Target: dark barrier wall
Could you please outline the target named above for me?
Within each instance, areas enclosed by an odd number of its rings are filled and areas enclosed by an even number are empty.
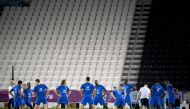
[[[189,22],[188,14],[187,3],[183,1],[163,0],[153,0],[151,12],[148,26],[144,45],[142,58],[139,76],[138,82],[138,86],[141,86],[146,83],[150,85],[154,83],[155,78],[158,78],[163,84],[163,81],[168,80],[173,84],[175,85],[173,86],[182,90],[189,90],[190,86],[190,42],[189,31],[188,33],[189,26],[187,22]]]

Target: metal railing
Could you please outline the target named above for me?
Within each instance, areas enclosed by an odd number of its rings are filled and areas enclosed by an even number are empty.
[[[129,72],[127,76],[127,78],[130,82],[130,78],[129,78],[131,74],[131,67],[133,63],[132,60],[134,60],[135,51],[137,43],[138,33],[139,35],[139,29],[141,24],[142,18],[142,13],[144,8],[144,4],[142,4],[140,8],[140,14],[138,20],[136,31],[135,36],[134,34],[135,38],[132,50],[132,54],[130,59],[129,68]]]

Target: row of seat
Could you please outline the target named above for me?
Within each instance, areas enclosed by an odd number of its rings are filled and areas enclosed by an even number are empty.
[[[110,90],[113,86],[119,86],[125,58],[133,15],[135,4],[135,0],[81,0],[62,0],[64,1],[55,0],[51,2],[48,0],[33,0],[30,5],[30,7],[5,7],[0,20],[0,81],[3,85],[2,87],[6,88],[6,86],[11,77],[12,73],[11,66],[15,66],[15,79],[18,80],[20,79],[26,82],[32,81],[33,85],[36,78],[38,78],[49,87],[56,87],[62,79],[66,79],[70,87],[77,90],[84,81],[86,76],[90,76],[93,82],[96,78],[98,80]]]

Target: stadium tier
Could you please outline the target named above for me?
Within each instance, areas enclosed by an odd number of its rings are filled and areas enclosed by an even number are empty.
[[[141,86],[146,83],[147,84],[154,84],[155,77],[156,78],[158,78],[163,85],[163,82],[167,80],[171,82],[174,86],[176,88],[182,90],[189,90],[190,88],[190,78],[189,80],[190,75],[189,70],[190,72],[190,63],[189,65],[190,60],[189,55],[190,57],[189,46],[190,42],[188,34],[189,29],[188,31],[189,25],[185,22],[189,20],[186,16],[186,11],[185,6],[182,6],[186,3],[173,2],[174,6],[173,4],[169,9],[168,7],[170,3],[171,2],[166,2],[166,3],[163,1],[155,0],[152,5],[151,9],[151,13],[149,15],[149,19],[148,26],[146,29],[146,34],[145,32],[146,37],[143,45],[144,45],[141,59],[140,68],[138,75],[138,86]],[[180,16],[176,16],[176,12],[177,13],[181,12],[183,13]],[[175,7],[179,5],[183,7],[177,8]],[[162,5],[162,7],[159,6]]]
[[[11,78],[12,71],[11,66],[15,67],[14,73],[16,81],[20,79],[24,81],[34,83],[35,78],[38,78],[50,88],[54,88],[59,84],[62,79],[66,79],[71,89],[78,89],[80,85],[84,82],[86,76],[91,76],[92,81],[96,79],[100,81],[101,84],[105,85],[107,89],[112,89],[113,85],[119,87],[124,65],[130,33],[134,11],[135,9],[136,0],[32,0],[32,1],[29,7],[5,7],[0,18],[0,82],[2,88],[6,89]]]

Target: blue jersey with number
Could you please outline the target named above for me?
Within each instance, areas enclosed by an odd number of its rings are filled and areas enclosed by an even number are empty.
[[[159,84],[155,84],[151,87],[152,95],[153,96],[161,96],[164,92],[164,88]]]
[[[98,85],[96,86],[95,87],[96,93],[96,97],[102,97],[104,91],[106,91],[105,87],[102,85]]]
[[[56,89],[61,96],[62,97],[67,97],[69,91],[70,91],[69,87],[64,85],[65,86],[58,86]]]
[[[123,98],[123,92],[119,90],[113,90],[113,94],[116,99],[119,98]]]
[[[88,82],[83,84],[82,85],[80,89],[82,89],[84,96],[86,96],[87,94],[87,96],[92,94],[94,90],[94,85]]]
[[[24,98],[25,100],[29,100],[31,98],[32,94],[32,89],[26,88],[28,89],[24,90]]]
[[[35,86],[33,91],[37,94],[37,97],[46,97],[46,92],[48,88],[47,86],[43,84],[38,84],[40,85]]]
[[[129,95],[131,91],[131,90],[133,87],[134,86],[130,84],[126,84],[125,86],[124,84],[124,90],[127,95]]]

